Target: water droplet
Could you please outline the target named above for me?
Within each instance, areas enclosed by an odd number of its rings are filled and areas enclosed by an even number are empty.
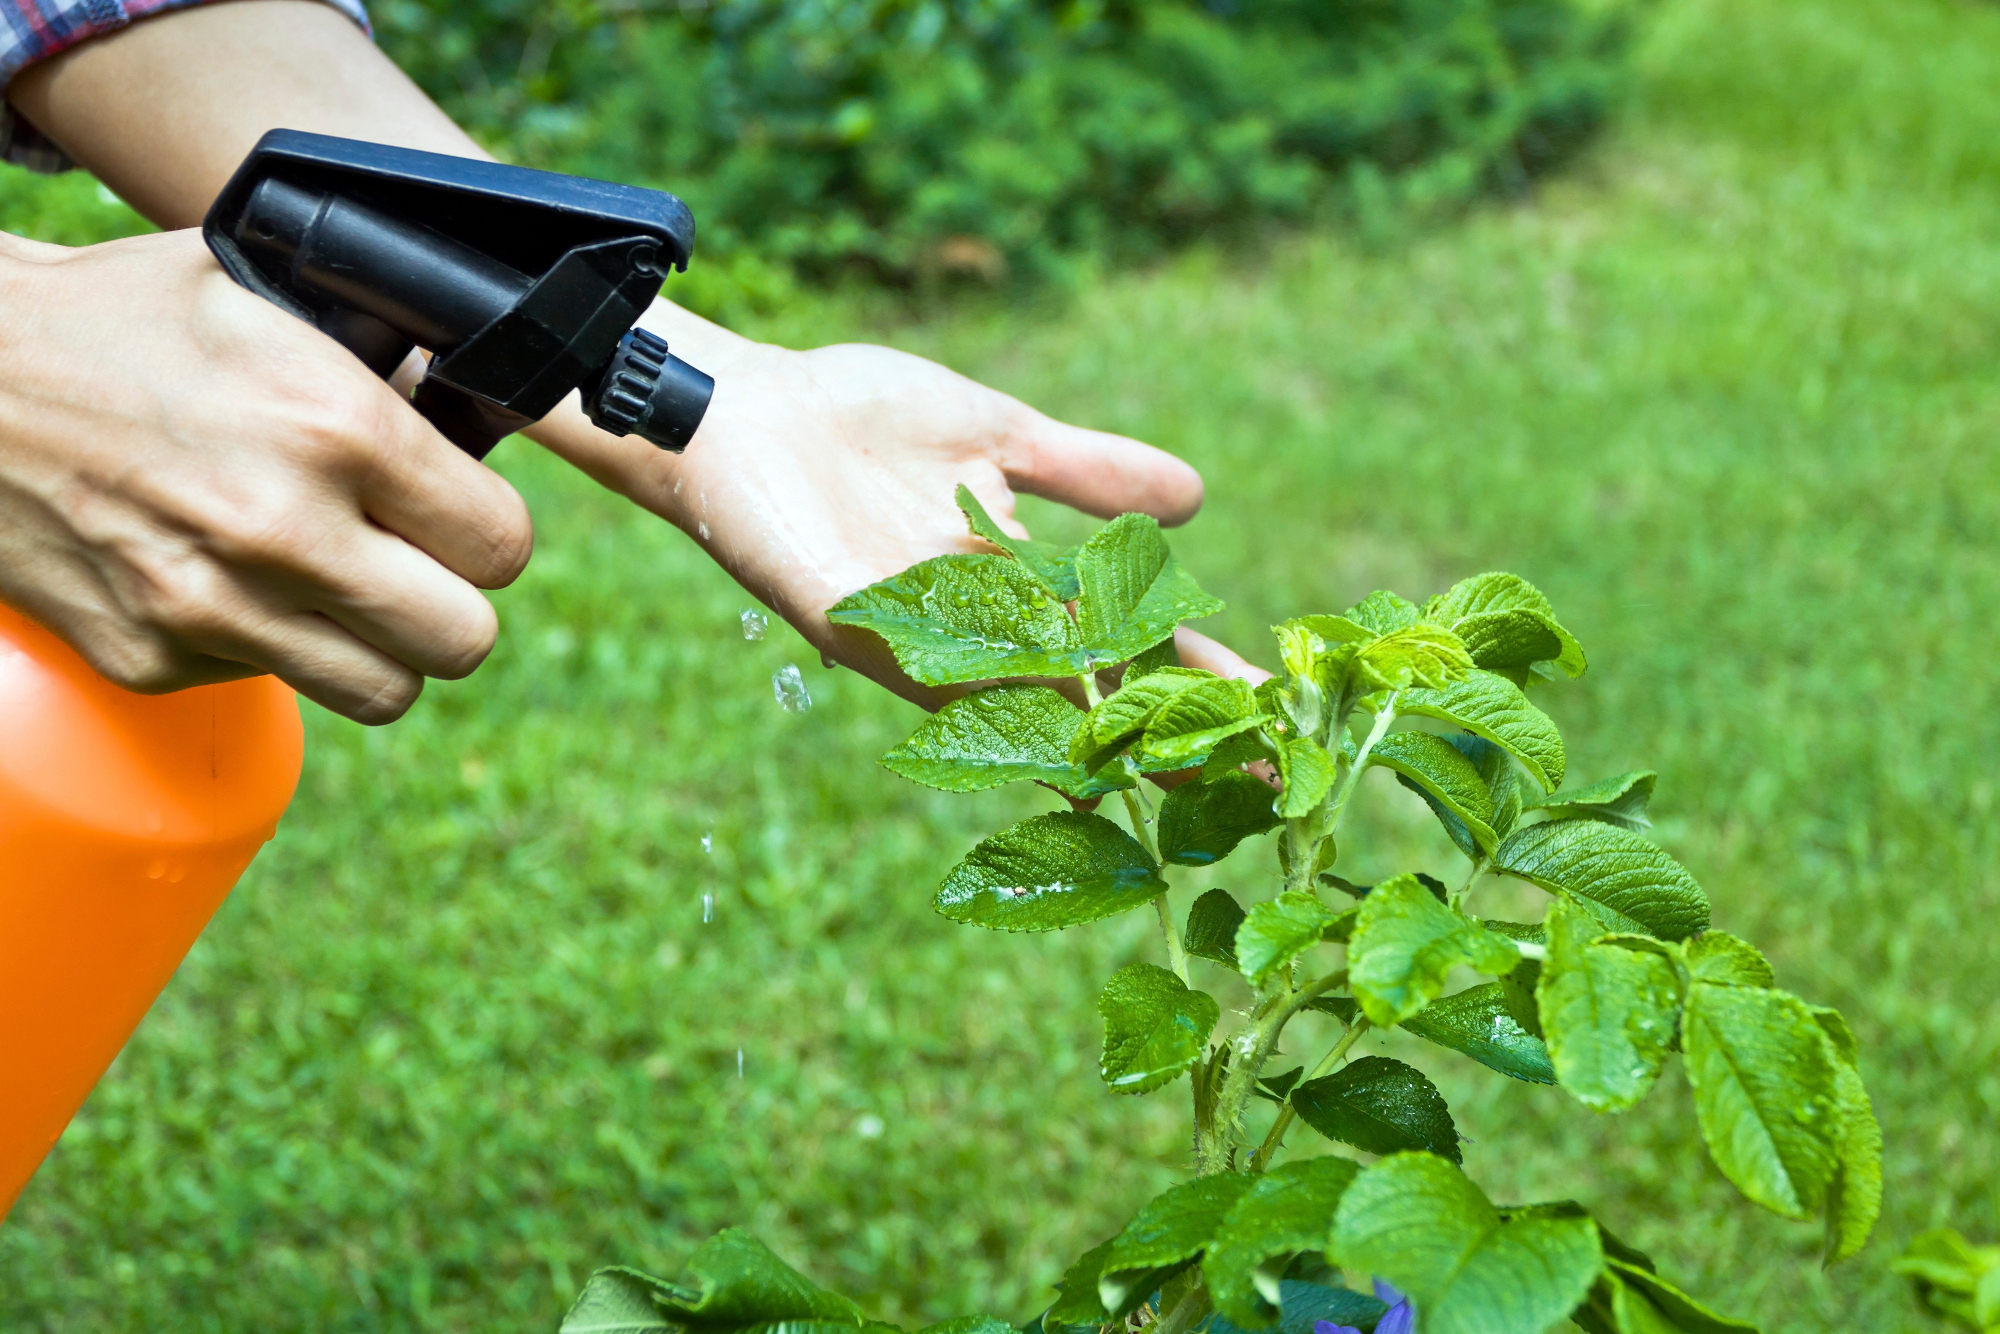
[[[712,854],[713,850],[713,831],[709,831],[704,833],[701,838],[701,845],[704,853]]]
[[[804,713],[812,707],[812,701],[799,669],[796,665],[787,664],[772,675],[772,686],[775,699],[789,713]]]
[[[754,609],[744,609],[739,616],[744,639],[750,641],[760,641],[764,639],[768,625],[768,617]]]
[[[704,924],[712,922],[714,905],[714,894],[705,892],[701,897],[702,909],[702,920]]]
[[[881,1137],[886,1127],[882,1118],[871,1113],[862,1115],[854,1124],[854,1131],[860,1138],[872,1140]]]
[[[742,1049],[737,1049],[736,1054],[737,1076],[740,1081],[744,1076],[744,1054]]]
[[[698,535],[701,540],[705,541],[709,540],[711,533],[710,527],[705,520],[698,522],[697,529]]]

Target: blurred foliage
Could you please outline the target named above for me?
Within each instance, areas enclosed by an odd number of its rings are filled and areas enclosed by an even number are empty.
[[[852,270],[901,283],[957,273],[992,282],[1012,270],[1045,273],[1079,252],[1132,259],[1178,241],[1339,210],[1370,218],[1449,206],[1488,186],[1513,187],[1565,157],[1591,133],[1615,97],[1636,0],[1107,0],[683,0],[677,9],[640,0],[381,0],[372,8],[382,44],[422,85],[496,150],[520,162],[671,189],[690,202],[702,226],[701,270],[754,293],[798,273],[819,279]]]

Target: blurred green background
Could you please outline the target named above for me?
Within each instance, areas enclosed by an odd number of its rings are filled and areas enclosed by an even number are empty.
[[[1231,610],[1205,628],[1266,659],[1268,622],[1388,586],[1418,597],[1476,569],[1511,568],[1540,583],[1592,653],[1591,674],[1548,695],[1580,777],[1657,766],[1659,835],[1706,884],[1719,925],[1763,943],[1787,986],[1852,1018],[1888,1141],[1887,1210],[1873,1246],[1830,1277],[1816,1269],[1817,1235],[1745,1205],[1704,1159],[1677,1073],[1639,1111],[1609,1119],[1434,1051],[1381,1042],[1436,1075],[1468,1136],[1466,1168],[1499,1199],[1577,1196],[1694,1289],[1778,1332],[1922,1327],[1888,1260],[1913,1232],[1951,1219],[1972,1234],[2000,1234],[2000,720],[1993,663],[2000,594],[2000,7],[1976,0],[1662,0],[1640,23],[1624,101],[1599,137],[1529,189],[1475,170],[1451,209],[1415,190],[1364,217],[1349,165],[1292,224],[1194,245],[1166,231],[1144,267],[1082,241],[1009,262],[1055,279],[999,289],[883,272],[865,292],[813,257],[740,239],[774,285],[708,289],[745,329],[793,343],[867,337],[923,352],[1071,419],[1153,440],[1204,469],[1210,503],[1174,547]],[[405,722],[368,732],[308,709],[308,768],[293,811],[0,1231],[0,1327],[10,1331],[548,1329],[591,1268],[620,1260],[667,1272],[716,1226],[745,1223],[818,1278],[904,1324],[982,1308],[1025,1319],[1065,1263],[1181,1170],[1181,1095],[1117,1100],[1097,1083],[1096,985],[1153,944],[1137,916],[1050,938],[1000,937],[945,924],[927,906],[939,875],[983,832],[1054,799],[1020,792],[947,799],[872,766],[917,715],[851,674],[828,670],[782,625],[748,643],[736,618],[751,602],[681,538],[516,440],[494,456],[536,510],[537,558],[500,604],[502,644],[474,679],[433,687]],[[39,182],[0,176],[0,223],[75,241],[130,225],[83,177]],[[1446,866],[1451,853],[1413,798],[1370,780],[1358,873]],[[769,676],[798,663],[816,702],[803,716],[778,709]],[[1177,889],[1247,883],[1255,852]],[[1035,506],[1027,517],[1050,537],[1083,532],[1076,517]],[[1379,177],[1390,196],[1445,149]]]

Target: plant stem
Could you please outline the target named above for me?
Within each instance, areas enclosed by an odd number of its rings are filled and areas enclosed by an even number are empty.
[[[1153,901],[1166,941],[1171,969],[1184,985],[1190,985],[1187,958],[1180,933],[1171,913],[1167,895],[1163,893],[1157,897]]]
[[[1335,1045],[1300,1082],[1302,1084],[1321,1077],[1328,1073],[1336,1062],[1345,1055],[1359,1038],[1371,1025],[1366,1017],[1358,1016],[1355,1021]],[[1266,1137],[1249,1161],[1249,1171],[1260,1171],[1267,1166],[1270,1158],[1275,1152],[1296,1114],[1288,1100]]]
[[[1094,673],[1078,674],[1077,679],[1081,685],[1089,705],[1093,708],[1102,702],[1102,697]]]
[[[1332,803],[1326,822],[1326,837],[1336,833],[1349,801],[1357,787],[1369,756],[1396,718],[1396,695],[1391,693],[1380,711],[1376,714],[1370,731],[1358,750],[1347,775]]]
[[[1485,868],[1486,863],[1484,857],[1474,857],[1471,869],[1463,884],[1451,895],[1450,902],[1454,909],[1458,910]]]

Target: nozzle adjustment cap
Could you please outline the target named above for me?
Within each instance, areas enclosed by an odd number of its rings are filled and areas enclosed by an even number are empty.
[[[636,326],[625,335],[603,372],[586,405],[592,423],[616,435],[636,434],[675,454],[685,450],[705,414],[714,389],[714,378],[670,354],[666,340]]]

